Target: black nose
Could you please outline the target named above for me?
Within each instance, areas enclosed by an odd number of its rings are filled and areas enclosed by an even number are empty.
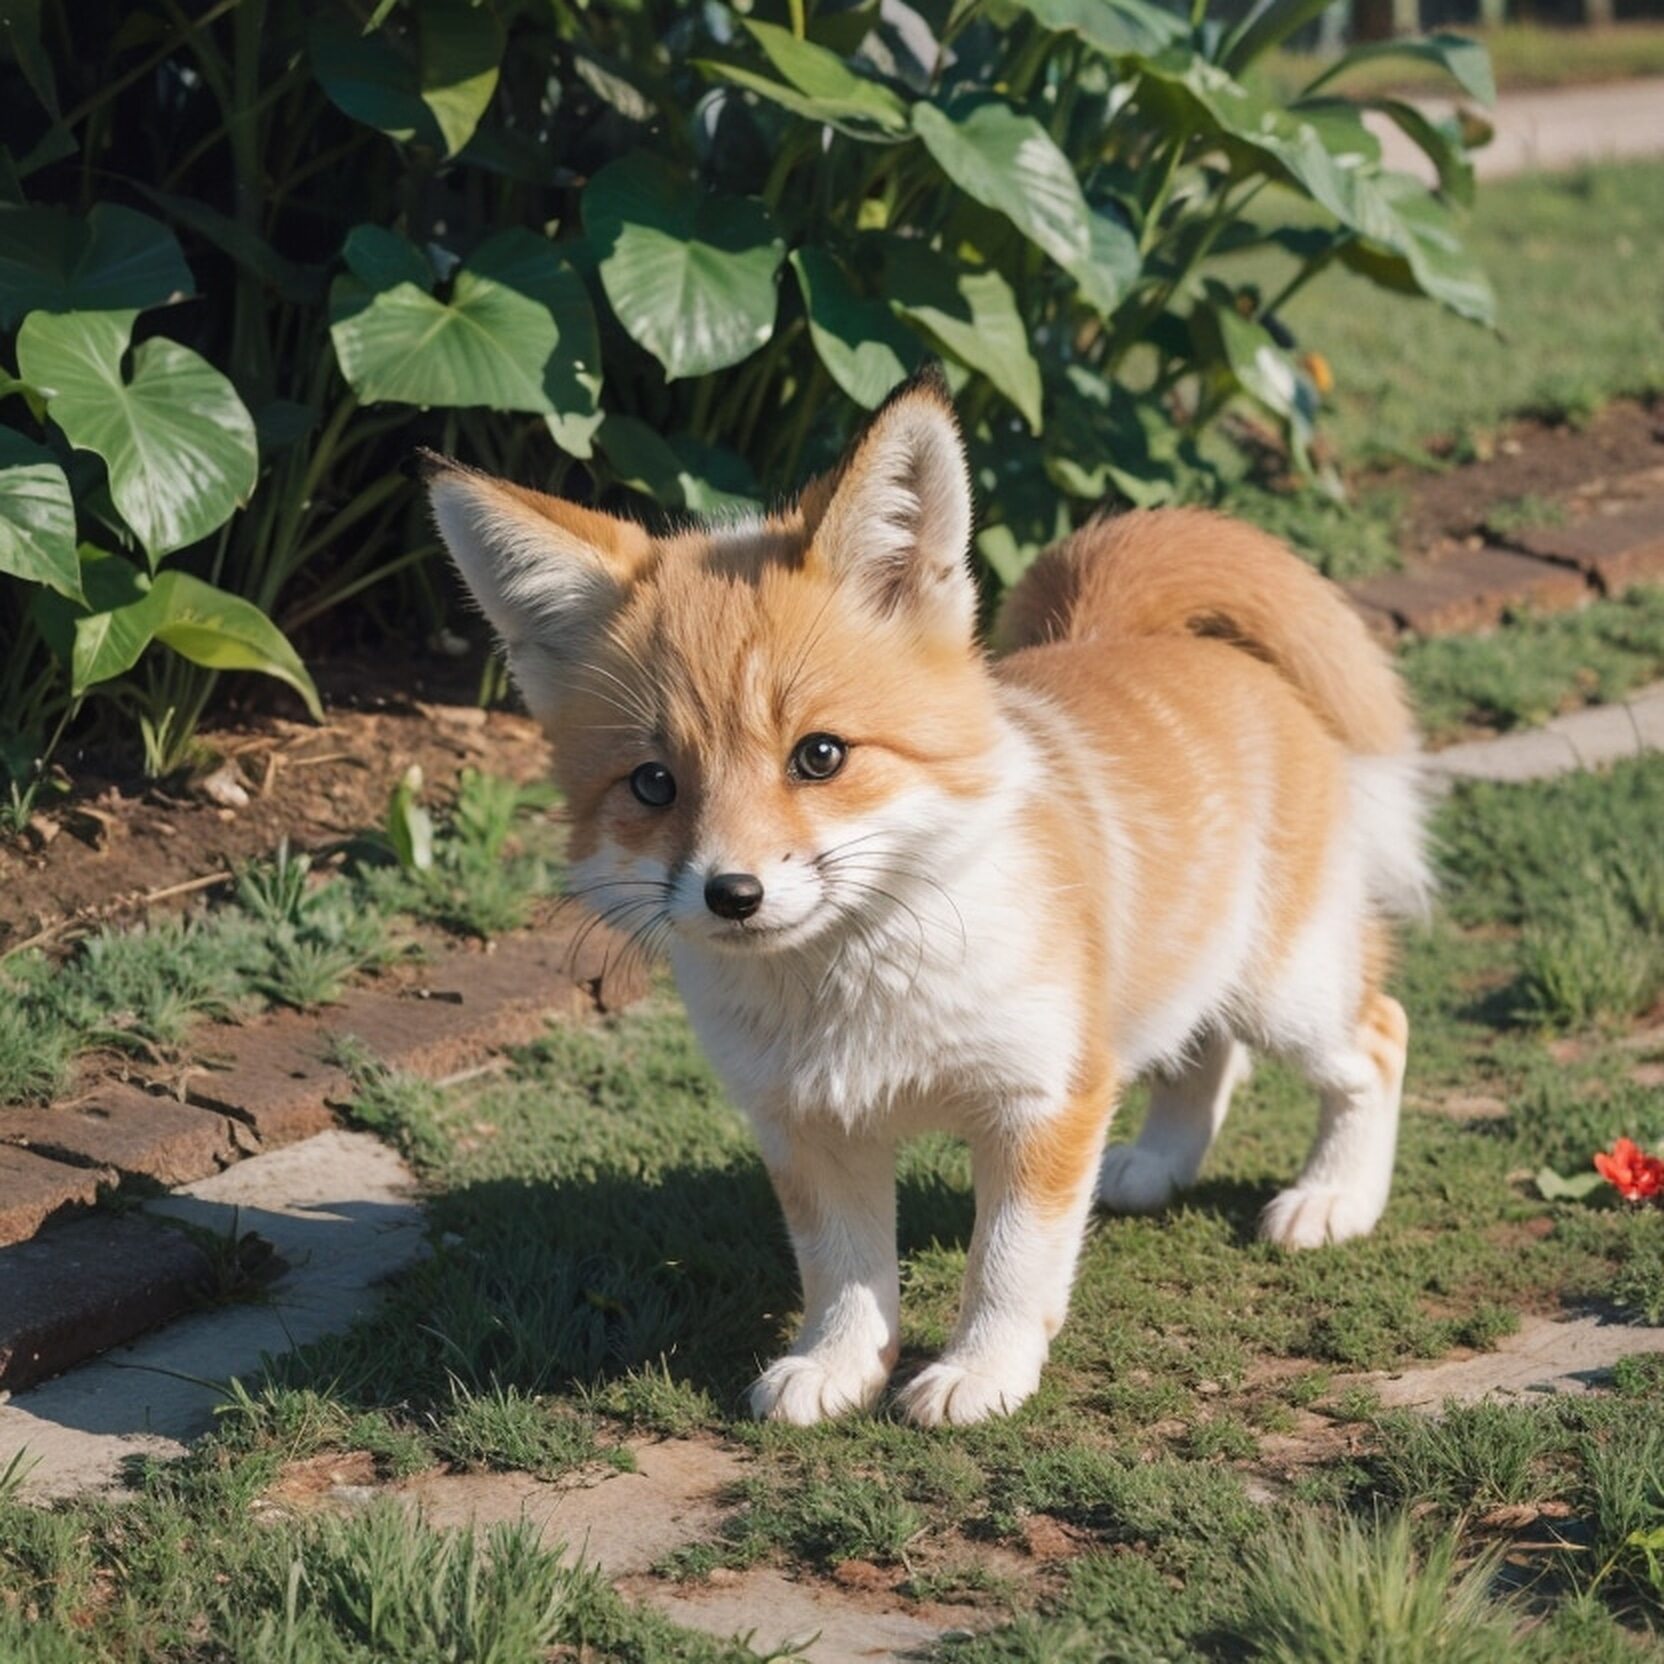
[[[726,919],[741,920],[753,915],[762,903],[764,888],[759,878],[749,873],[732,872],[713,875],[707,880],[704,890],[705,901],[712,912]]]

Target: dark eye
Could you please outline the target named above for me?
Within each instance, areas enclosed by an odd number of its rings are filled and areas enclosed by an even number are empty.
[[[793,750],[789,764],[790,772],[797,778],[817,782],[829,779],[839,771],[846,760],[848,747],[844,741],[833,735],[825,733],[814,733],[802,739]]]
[[[669,806],[676,799],[676,784],[673,776],[662,764],[650,762],[638,766],[629,777],[630,790],[638,800],[649,807],[660,808]]]

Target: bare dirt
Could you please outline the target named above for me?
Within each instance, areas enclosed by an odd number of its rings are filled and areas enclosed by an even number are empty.
[[[285,836],[297,849],[324,850],[383,822],[390,792],[412,764],[422,767],[428,803],[446,803],[462,770],[471,767],[528,782],[548,772],[548,748],[536,724],[520,713],[479,710],[454,675],[432,688],[420,669],[395,664],[325,667],[318,675],[328,714],[325,724],[253,710],[210,728],[201,735],[207,763],[190,777],[159,782],[102,772],[97,757],[67,759],[75,782],[68,795],[42,805],[22,838],[0,839],[0,955],[34,939],[55,943],[75,929],[184,899],[225,880],[237,865],[270,852]]]
[[[1405,558],[1435,559],[1484,537],[1487,517],[1503,506],[1528,499],[1559,501],[1574,519],[1596,499],[1609,502],[1664,493],[1664,406],[1620,399],[1583,424],[1528,419],[1513,424],[1496,439],[1491,454],[1441,474],[1408,469],[1379,476],[1377,483],[1406,493],[1399,539]]]

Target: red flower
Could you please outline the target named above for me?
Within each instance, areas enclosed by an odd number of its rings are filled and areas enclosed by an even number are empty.
[[[1664,1159],[1643,1151],[1628,1137],[1620,1137],[1615,1140],[1611,1152],[1597,1152],[1593,1158],[1594,1167],[1627,1201],[1638,1202],[1658,1197],[1664,1193]]]

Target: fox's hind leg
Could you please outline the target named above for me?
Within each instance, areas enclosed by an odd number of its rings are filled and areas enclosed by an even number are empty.
[[[1380,1218],[1390,1193],[1408,1038],[1408,1021],[1399,1002],[1374,990],[1366,995],[1350,1039],[1330,1053],[1304,1059],[1307,1071],[1321,1092],[1322,1108],[1318,1134],[1298,1182],[1275,1197],[1260,1216],[1260,1236],[1287,1247],[1311,1247],[1367,1234]]]
[[[1250,1072],[1250,1058],[1242,1043],[1226,1033],[1213,1030],[1181,1068],[1152,1078],[1149,1109],[1136,1143],[1111,1145],[1104,1154],[1098,1180],[1098,1199],[1107,1210],[1124,1213],[1149,1213],[1164,1207],[1176,1192],[1193,1184],[1229,1110],[1233,1094]]]

